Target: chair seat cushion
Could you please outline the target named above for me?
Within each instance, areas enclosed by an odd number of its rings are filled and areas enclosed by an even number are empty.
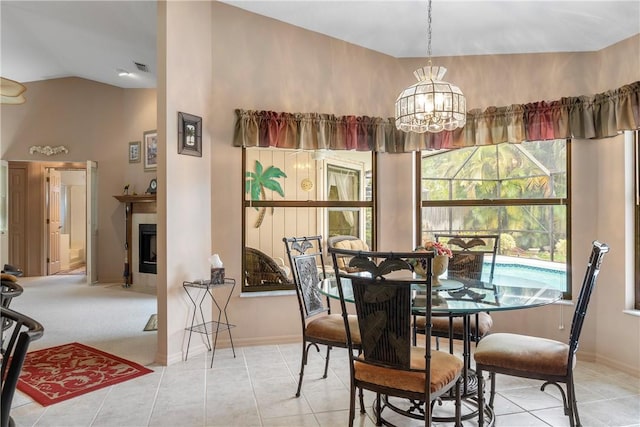
[[[306,333],[307,337],[327,341],[332,341],[346,346],[347,340],[344,322],[341,314],[331,314],[329,315],[323,315],[315,318],[308,323],[306,327]],[[349,314],[348,319],[352,336],[353,344],[360,344],[360,337],[357,316]]]
[[[432,319],[432,332],[440,335],[444,334],[448,336],[449,330],[449,316],[434,316]],[[480,312],[478,315],[478,336],[482,337],[490,331],[493,325],[493,319],[487,312]],[[453,317],[453,331],[455,335],[463,335],[463,319],[461,316]],[[418,316],[415,321],[415,325],[418,330],[425,331],[425,316]],[[470,332],[475,335],[476,327],[476,316],[473,314],[470,318]]]
[[[17,277],[11,274],[5,273],[1,273],[1,280],[4,281],[17,282]]]
[[[497,369],[513,370],[550,375],[566,375],[569,350],[569,346],[561,342],[544,338],[508,333],[494,333],[486,336],[479,342],[474,352],[474,358],[477,364],[483,365],[483,369],[491,370],[491,366]]]
[[[425,391],[426,376],[424,372],[414,371],[405,371],[377,366],[355,361],[354,366],[356,380],[391,388],[421,393]],[[463,367],[463,361],[458,357],[444,352],[432,350],[431,363],[431,393],[442,389],[457,378]],[[425,369],[425,347],[411,347],[411,369]],[[361,354],[360,359],[365,359]]]

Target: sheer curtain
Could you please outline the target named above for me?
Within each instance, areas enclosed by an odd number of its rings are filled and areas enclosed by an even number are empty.
[[[354,182],[357,178],[356,172],[340,171],[333,171],[329,170],[328,175],[328,188],[336,187],[338,195],[338,201],[349,201],[358,200],[357,187]],[[355,220],[355,214],[353,211],[345,210],[340,210],[349,226],[353,227]]]

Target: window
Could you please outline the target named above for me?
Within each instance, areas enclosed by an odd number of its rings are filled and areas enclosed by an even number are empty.
[[[435,233],[471,233],[500,235],[499,255],[496,264],[495,282],[508,281],[509,276],[527,274],[528,278],[539,276],[565,292],[570,297],[570,281],[566,266],[570,258],[569,151],[569,142],[564,140],[530,141],[519,144],[505,144],[471,147],[454,150],[421,153],[419,160],[419,185],[421,202],[418,219],[420,223],[418,241],[433,239]]]
[[[244,242],[244,276],[243,292],[294,289],[292,277],[282,237],[322,235],[326,251],[326,238],[336,235],[352,235],[366,241],[370,247],[375,247],[375,219],[374,210],[375,184],[373,179],[376,155],[370,152],[320,150],[316,151],[261,148],[247,148],[243,150],[244,158],[245,195],[243,212]],[[330,262],[326,255],[325,262]]]

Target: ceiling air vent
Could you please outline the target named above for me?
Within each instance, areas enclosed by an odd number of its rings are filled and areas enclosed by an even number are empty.
[[[136,62],[134,62],[135,65],[139,71],[144,72],[149,72],[148,66],[144,64]]]

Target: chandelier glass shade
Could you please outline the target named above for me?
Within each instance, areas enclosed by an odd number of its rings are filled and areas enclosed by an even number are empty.
[[[428,31],[427,35],[428,47],[427,52],[429,60],[428,65],[413,72],[419,83],[412,85],[402,91],[397,98],[395,106],[395,120],[397,129],[406,132],[422,133],[427,132],[437,133],[445,130],[450,131],[464,126],[466,122],[466,100],[460,88],[443,80],[447,68],[431,66],[431,26],[432,22],[431,13],[431,0],[428,0]]]
[[[416,133],[450,131],[465,125],[466,121],[466,100],[461,90],[456,86],[442,80],[446,71],[445,67],[426,66],[415,71],[414,74],[418,82],[402,91],[396,100],[395,109],[396,126],[399,130]]]

